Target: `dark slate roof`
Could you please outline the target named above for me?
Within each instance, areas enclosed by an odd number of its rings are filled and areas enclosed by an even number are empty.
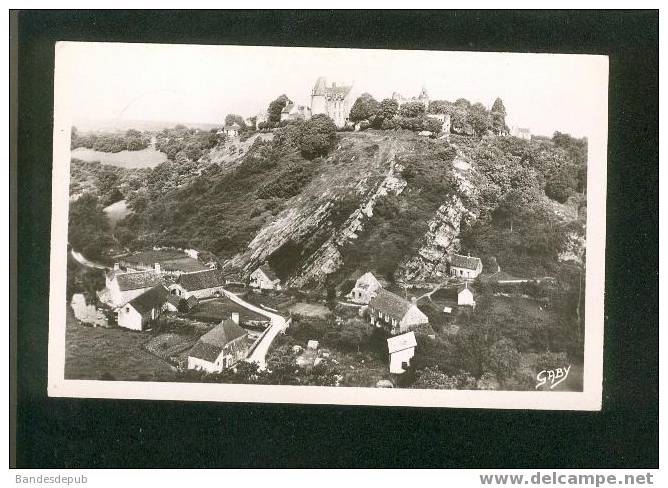
[[[193,291],[211,288],[225,286],[225,279],[221,270],[213,269],[209,270],[181,274],[178,278],[176,282],[186,290]]]
[[[129,304],[142,315],[146,314],[155,308],[160,308],[167,300],[169,296],[168,290],[162,285],[158,285],[148,290],[130,301]]]
[[[180,304],[181,300],[183,300],[183,298],[177,295],[168,294],[167,302],[178,308]]]
[[[258,268],[272,281],[280,279],[276,276],[276,275],[274,271],[267,265],[263,265]]]
[[[469,269],[473,270],[477,269],[478,264],[481,262],[480,258],[468,256],[465,256],[457,254],[453,254],[451,257],[451,265],[457,267]]]
[[[143,288],[147,288],[155,286],[163,282],[161,276],[154,271],[149,270],[147,271],[135,272],[119,274],[116,274],[116,278],[118,282],[119,288],[122,291],[135,290]]]
[[[155,250],[151,249],[124,256],[119,258],[119,262],[127,264],[131,266],[141,266],[149,268],[154,267],[155,263],[159,263],[163,271],[169,271],[192,272],[207,269],[200,261],[189,256],[185,253],[177,250],[165,249]]]
[[[247,335],[246,331],[233,321],[231,319],[227,319],[202,336],[189,353],[189,356],[196,357],[211,362],[215,361],[218,356],[225,346],[236,339]]]
[[[233,129],[240,129],[241,127],[238,123],[234,122],[233,124],[229,125],[225,125],[224,128],[228,130]]]
[[[187,304],[189,309],[191,309],[197,305],[198,305],[199,302],[197,298],[193,295],[192,295],[188,297],[186,301]]]
[[[400,296],[379,287],[376,294],[370,301],[369,306],[397,320],[401,320],[413,304]]]
[[[324,95],[327,97],[331,97],[336,95],[344,97],[349,93],[353,86],[328,86],[325,77],[321,77],[317,80],[312,93],[314,95]]]

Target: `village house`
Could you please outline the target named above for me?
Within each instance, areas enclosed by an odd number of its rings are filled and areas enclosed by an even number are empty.
[[[324,114],[330,117],[339,128],[343,127],[348,123],[350,111],[354,102],[352,92],[352,85],[348,86],[338,86],[333,82],[331,86],[327,86],[326,78],[320,76],[316,82],[311,94],[311,115]]]
[[[514,127],[511,132],[511,135],[518,138],[526,140],[531,140],[531,132],[529,128],[526,128]]]
[[[249,286],[255,288],[262,290],[281,290],[281,282],[274,272],[267,264],[263,264],[250,274]]]
[[[175,283],[169,285],[169,290],[171,294],[188,299],[192,296],[198,299],[210,297],[223,294],[226,279],[222,271],[218,269],[209,269],[190,273],[183,273],[177,278]]]
[[[119,327],[140,331],[144,330],[161,315],[162,309],[169,295],[167,289],[161,284],[152,288],[131,300],[118,310],[117,321]]]
[[[430,102],[430,98],[427,91],[425,87],[423,86],[420,93],[417,97],[412,97],[408,98],[404,97],[398,92],[394,92],[392,95],[392,99],[396,101],[399,107],[403,105],[408,103],[417,102],[422,103],[425,107],[425,111],[428,107]]]
[[[415,349],[417,345],[415,334],[411,331],[403,334],[388,338],[387,341],[390,358],[390,366],[389,364],[390,373],[397,374],[403,374],[409,366],[411,360],[415,354]]]
[[[231,137],[233,138],[238,137],[241,127],[238,123],[234,122],[234,123],[229,125],[225,125],[223,128],[223,132],[227,137]]]
[[[105,280],[106,287],[104,294],[107,298],[107,302],[113,307],[119,307],[124,305],[131,300],[155,286],[163,283],[163,278],[156,270],[128,272],[123,272],[119,269],[115,269],[106,275]]]
[[[311,116],[311,112],[310,108],[303,105],[298,105],[294,103],[288,103],[283,109],[281,113],[281,121],[285,121],[308,120]]]
[[[359,278],[357,280],[354,287],[347,296],[352,302],[363,304],[368,304],[371,299],[375,294],[376,290],[383,287],[381,284],[371,272],[367,272]]]
[[[475,290],[467,285],[469,283],[465,283],[457,288],[457,304],[460,306],[470,306],[475,307],[475,303],[474,294]]]
[[[369,302],[368,310],[371,323],[377,327],[384,327],[390,334],[395,335],[407,332],[419,325],[428,323],[430,319],[416,306],[415,299],[409,301],[382,288],[379,288]]]
[[[204,371],[208,373],[218,373],[225,369],[233,366],[238,362],[246,357],[248,350],[247,331],[238,325],[239,318],[238,314],[232,314],[232,318],[225,320],[201,337],[188,354],[188,369]]]
[[[483,267],[481,259],[476,257],[466,256],[457,254],[453,254],[450,259],[450,275],[465,279],[475,279],[482,271]]]
[[[119,257],[114,269],[120,268],[124,268],[130,271],[142,271],[153,270],[157,273],[165,275],[172,275],[177,276],[182,273],[186,273],[209,269],[208,267],[198,260],[199,252],[193,249],[188,249],[184,251],[173,249],[150,249]]]
[[[450,133],[451,123],[451,116],[448,114],[427,114],[427,117],[437,120],[441,123],[441,132],[447,135]]]

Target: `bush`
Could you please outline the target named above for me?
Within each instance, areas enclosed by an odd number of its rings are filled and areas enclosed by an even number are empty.
[[[334,146],[336,142],[336,134],[337,128],[332,119],[323,114],[317,114],[310,119],[299,126],[299,137],[298,142],[299,148],[303,156],[308,159],[326,155]]]

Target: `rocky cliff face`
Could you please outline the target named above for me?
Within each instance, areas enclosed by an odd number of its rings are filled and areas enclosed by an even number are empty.
[[[400,281],[408,283],[413,282],[426,282],[439,281],[447,274],[448,256],[459,249],[459,239],[460,225],[463,218],[475,219],[476,215],[470,212],[463,202],[462,197],[471,199],[476,197],[476,189],[472,182],[475,170],[470,162],[465,157],[458,149],[457,157],[453,160],[453,174],[456,180],[458,192],[446,196],[446,200],[438,209],[434,217],[429,223],[428,231],[421,239],[421,245],[417,253],[402,263],[396,273],[396,278]]]
[[[334,156],[329,158],[322,173],[315,178],[304,191],[290,201],[286,209],[279,213],[274,220],[263,227],[249,244],[247,250],[225,263],[225,268],[250,271],[286,246],[293,245],[301,249],[301,254],[294,260],[301,262],[291,273],[287,280],[290,285],[299,287],[309,283],[319,284],[342,264],[340,249],[346,242],[357,237],[367,221],[373,217],[373,209],[378,198],[391,192],[399,194],[407,183],[400,177],[401,167],[395,163],[395,154],[400,145],[395,138],[384,136],[371,137],[360,134],[349,136],[337,149]],[[335,215],[342,205],[351,212],[345,216]],[[345,205],[354,202],[355,206]]]
[[[343,264],[340,249],[349,241],[357,238],[367,221],[373,217],[373,210],[378,198],[390,193],[401,194],[407,183],[399,176],[402,170],[401,166],[395,163],[394,158],[396,151],[393,146],[387,158],[389,169],[383,179],[377,187],[367,192],[362,202],[345,221],[310,257],[297,275],[291,278],[289,285],[300,287],[310,282],[320,283],[325,279],[326,275],[334,272]]]

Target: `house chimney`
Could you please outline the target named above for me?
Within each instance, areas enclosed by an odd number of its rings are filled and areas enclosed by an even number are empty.
[[[120,266],[118,262],[115,262],[113,266],[113,270],[115,271],[119,271],[120,270]]]
[[[231,320],[237,324],[238,326],[239,322],[239,313],[235,312],[234,311],[231,315]]]
[[[161,273],[161,267],[160,263],[156,262],[154,265],[155,272],[157,273]]]

